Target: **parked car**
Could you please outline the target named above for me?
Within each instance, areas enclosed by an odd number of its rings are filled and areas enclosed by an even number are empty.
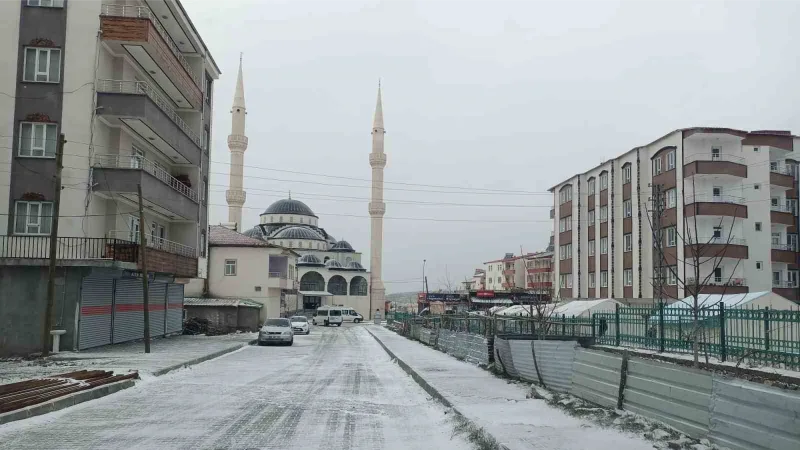
[[[303,316],[293,316],[289,319],[291,324],[294,334],[304,334],[306,335],[310,334],[310,326],[307,317]]]
[[[285,318],[268,318],[264,323],[259,332],[258,345],[267,345],[273,343],[280,343],[292,346],[294,333],[293,332],[290,320]]]
[[[351,308],[344,307],[342,310],[342,315],[343,321],[351,322],[355,323],[359,323],[363,321],[363,316]]]
[[[342,322],[342,309],[339,307],[323,306],[317,309],[317,310],[312,318],[312,322],[314,325],[321,324],[325,326],[334,325],[341,326]]]

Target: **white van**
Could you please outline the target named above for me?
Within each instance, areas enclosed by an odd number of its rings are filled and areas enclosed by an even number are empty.
[[[321,324],[325,326],[334,325],[341,326],[343,320],[341,307],[322,306],[315,312],[311,322],[315,325]]]
[[[342,313],[343,321],[348,322],[359,323],[363,321],[363,316],[357,312],[353,309],[348,307],[342,307]]]

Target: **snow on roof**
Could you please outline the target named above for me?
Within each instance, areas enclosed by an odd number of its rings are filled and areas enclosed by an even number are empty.
[[[773,293],[769,291],[736,294],[702,294],[698,295],[698,305],[700,308],[707,307],[714,307],[721,303],[725,305],[725,308],[735,308],[744,306],[764,296]],[[677,301],[669,305],[669,308],[693,308],[694,300],[691,295],[681,301]]]
[[[576,300],[556,307],[554,314],[563,315],[567,317],[578,316],[591,309],[600,306],[606,307],[609,311],[614,309],[616,304],[620,303],[611,299],[599,299],[597,300],[589,300],[585,301],[581,300]]]
[[[238,298],[184,298],[184,306],[204,306],[227,307],[247,307],[262,308],[263,305],[250,299]]]

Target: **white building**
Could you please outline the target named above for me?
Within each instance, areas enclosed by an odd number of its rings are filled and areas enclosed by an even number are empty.
[[[797,299],[798,275],[796,261],[796,186],[798,138],[786,131],[745,131],[722,128],[687,128],[671,132],[646,145],[638,147],[587,171],[573,176],[554,186],[555,279],[559,284],[561,298],[661,298],[667,301],[690,295],[683,283],[691,284],[694,274],[690,264],[693,245],[703,244],[701,252],[707,261],[700,268],[700,279],[710,278],[702,292],[712,294],[731,294],[771,290],[788,298]],[[653,198],[661,198],[663,207],[660,223],[653,218]],[[653,290],[659,284],[652,274],[659,265],[663,273],[663,290]],[[662,242],[654,249],[654,229]],[[711,266],[716,256],[722,259],[718,267]]]

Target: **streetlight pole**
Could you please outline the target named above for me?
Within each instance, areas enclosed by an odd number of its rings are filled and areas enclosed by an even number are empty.
[[[423,259],[422,274],[422,288],[421,292],[424,293],[426,292],[425,285],[425,273],[426,259]],[[427,302],[427,295],[425,295],[424,298],[425,302]],[[418,313],[421,311],[418,307]]]

